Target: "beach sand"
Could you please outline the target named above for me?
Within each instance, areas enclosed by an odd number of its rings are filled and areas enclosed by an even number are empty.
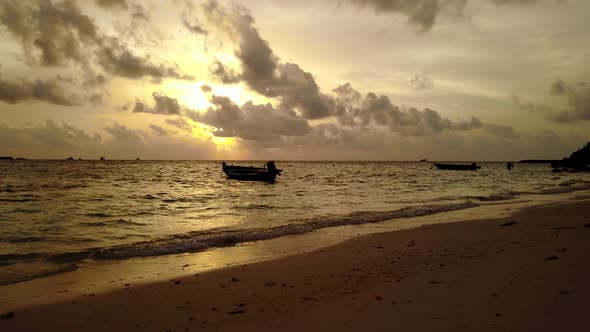
[[[588,331],[590,324],[588,313],[590,306],[590,199],[525,209],[503,218],[426,226],[415,229],[361,236],[331,247],[269,261],[233,267],[150,284],[121,284],[120,288],[106,293],[91,293],[59,303],[26,306],[1,312],[0,331],[285,331],[556,331]]]

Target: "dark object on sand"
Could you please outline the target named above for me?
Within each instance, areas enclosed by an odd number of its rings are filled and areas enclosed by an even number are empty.
[[[479,166],[474,162],[475,163],[467,164],[450,164],[434,163],[434,164],[438,169],[445,170],[476,170],[482,168]]]
[[[106,160],[105,157],[101,156],[100,159],[101,161],[105,161]]]
[[[228,178],[232,179],[248,181],[259,181],[274,182],[277,175],[281,176],[280,175],[282,171],[281,169],[277,169],[273,161],[268,161],[263,168],[258,167],[238,166],[228,165],[224,162],[222,162],[222,167],[223,171],[227,176]]]
[[[14,317],[14,313],[13,312],[9,312],[5,314],[2,314],[0,317],[1,321],[2,320],[12,319]]]
[[[501,226],[510,226],[516,224],[516,223],[515,221],[511,221],[500,225]]]

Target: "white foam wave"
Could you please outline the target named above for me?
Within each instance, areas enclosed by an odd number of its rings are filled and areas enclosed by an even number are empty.
[[[459,210],[479,206],[475,202],[468,201],[460,204],[445,204],[409,207],[391,211],[377,212],[362,211],[340,216],[317,218],[301,221],[291,224],[268,228],[237,230],[226,230],[198,232],[182,235],[178,235],[153,241],[142,242],[97,250],[92,254],[92,258],[99,259],[123,259],[135,257],[157,256],[182,253],[203,251],[209,248],[231,246],[239,243],[272,239],[289,235],[299,235],[323,228],[348,225],[356,225],[380,222],[395,219],[406,218],[429,215],[442,212]]]

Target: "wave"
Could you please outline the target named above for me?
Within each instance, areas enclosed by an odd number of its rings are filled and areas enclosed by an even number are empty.
[[[42,270],[34,271],[29,271],[26,273],[0,273],[0,286],[15,283],[22,282],[34,279],[46,277],[76,270],[79,267],[75,264],[67,264],[65,265],[58,265],[50,268],[46,268]]]
[[[572,179],[568,180],[552,186],[543,186],[537,189],[537,191],[532,193],[541,194],[556,194],[569,193],[577,191],[590,190],[590,181],[582,179]]]
[[[96,218],[106,218],[111,217],[111,215],[107,213],[87,213],[86,216]]]
[[[142,226],[146,225],[145,223],[130,221],[132,220],[118,219],[116,220],[107,221],[87,222],[79,223],[80,226],[87,227],[105,227],[114,225],[135,226]]]
[[[520,195],[521,193],[515,191],[505,190],[501,190],[503,191],[496,192],[491,194],[487,196],[475,196],[472,198],[482,201],[486,202],[487,201],[496,201],[509,200],[514,198]]]
[[[423,216],[442,212],[459,210],[479,206],[475,202],[468,201],[463,203],[408,207],[392,211],[376,212],[362,211],[340,216],[308,219],[291,224],[267,228],[262,228],[238,230],[225,230],[193,232],[187,234],[177,235],[152,241],[140,242],[95,250],[90,257],[94,259],[123,259],[135,257],[157,256],[182,253],[203,251],[210,248],[231,246],[245,242],[267,240],[290,235],[299,235],[329,227],[375,223],[395,219]]]
[[[60,253],[42,253],[10,254],[0,255],[0,264],[5,265],[39,261],[62,265],[67,264],[69,269],[74,269],[77,263],[87,260],[118,260],[139,257],[158,256],[203,251],[211,248],[232,246],[240,243],[273,239],[285,236],[305,234],[316,230],[331,227],[349,225],[357,225],[381,222],[389,220],[429,215],[442,212],[459,210],[479,206],[475,202],[468,201],[460,204],[444,204],[408,207],[390,211],[375,212],[363,211],[344,215],[295,221],[291,224],[267,228],[261,228],[237,230],[223,229],[198,231],[185,234],[179,234],[150,241],[139,242],[105,248],[95,248],[86,250]]]

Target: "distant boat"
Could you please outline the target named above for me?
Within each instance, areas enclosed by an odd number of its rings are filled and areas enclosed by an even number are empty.
[[[438,169],[445,170],[476,170],[482,168],[476,164],[477,163],[465,164],[450,164],[434,163],[434,164]]]
[[[222,167],[223,171],[227,176],[228,178],[232,179],[248,181],[259,181],[274,182],[277,175],[281,176],[280,175],[282,171],[281,169],[277,169],[273,160],[266,163],[265,167],[260,167],[238,166],[228,165],[224,162],[222,162]]]
[[[101,156],[100,159],[101,161],[105,161],[106,160],[105,157]]]
[[[426,159],[421,159],[420,162],[425,162],[429,160]]]

